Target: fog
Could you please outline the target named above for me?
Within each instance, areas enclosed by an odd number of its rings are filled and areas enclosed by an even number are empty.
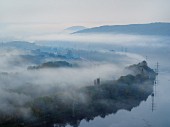
[[[126,50],[124,49],[127,48],[127,50],[134,48],[140,48],[151,47],[155,49],[156,48],[162,48],[167,46],[170,42],[169,43],[170,38],[167,36],[155,36],[137,35],[117,34],[90,34],[92,35],[86,34],[55,34],[53,35],[31,36],[28,40],[36,43],[40,45],[52,46],[56,46],[72,48],[91,49],[91,50],[96,49],[112,49],[118,51]]]
[[[70,97],[69,90],[71,88],[77,89],[78,88],[91,85],[94,85],[94,80],[97,78],[101,78],[101,82],[109,80],[114,80],[120,77],[123,73],[123,69],[124,67],[133,63],[137,61],[141,61],[143,58],[142,56],[129,54],[118,53],[113,56],[121,57],[122,61],[130,61],[126,63],[114,62],[110,62],[109,58],[108,56],[108,61],[74,61],[77,63],[81,65],[81,66],[73,68],[61,68],[51,69],[45,68],[47,69],[33,70],[27,70],[27,66],[33,65],[25,60],[20,56],[30,54],[30,52],[24,50],[12,48],[1,48],[0,53],[1,57],[0,64],[0,113],[9,116],[13,114],[18,114],[18,116],[27,117],[31,116],[30,108],[25,105],[30,102],[35,98],[40,97],[52,95],[56,93],[56,91],[62,88],[67,89],[68,87],[68,92],[67,96]],[[99,51],[100,55],[101,54],[106,52]],[[105,55],[101,57],[107,57]],[[138,58],[136,59],[133,58]]]
[[[20,49],[14,48],[5,48],[1,47],[0,52],[0,113],[10,116],[12,114],[17,114],[23,117],[32,117],[30,110],[30,107],[25,106],[35,98],[47,96],[55,95],[58,90],[63,89],[68,89],[66,96],[71,98],[71,93],[70,89],[77,89],[81,87],[93,85],[96,78],[100,78],[101,82],[109,80],[115,80],[125,74],[123,70],[126,66],[140,62],[147,58],[148,63],[154,68],[157,61],[161,61],[166,67],[170,67],[163,57],[155,58],[158,56],[163,54],[166,55],[169,51],[167,46],[169,45],[169,37],[151,36],[122,35],[95,35],[58,35],[54,40],[49,35],[50,41],[44,40],[46,36],[38,38],[36,39],[40,40],[34,43],[42,46],[61,47],[63,46],[63,50],[67,49],[72,49],[73,53],[77,53],[81,56],[83,53],[87,54],[88,52],[89,56],[83,56],[81,60],[66,60],[66,61],[75,63],[81,65],[73,68],[48,68],[36,70],[27,70],[28,66],[36,64],[27,61],[21,56],[31,54],[31,51],[27,50]],[[65,43],[61,45],[57,42],[66,41]],[[82,48],[84,44],[88,44],[86,48]],[[115,51],[110,51],[111,48]],[[45,59],[44,62],[50,59]],[[61,60],[59,59],[52,59],[54,60]],[[32,41],[35,39],[33,36]],[[67,45],[68,42],[71,45]],[[128,49],[125,51],[125,47]],[[122,52],[122,47],[124,48]],[[161,60],[164,59],[164,62]],[[150,49],[152,46],[152,50]]]
[[[21,50],[15,49],[11,49],[11,48],[9,49],[0,49],[0,71],[3,72],[11,72],[22,71],[23,69],[22,65],[23,66],[25,66],[25,63],[20,56],[21,55],[27,54],[26,53],[26,52]]]

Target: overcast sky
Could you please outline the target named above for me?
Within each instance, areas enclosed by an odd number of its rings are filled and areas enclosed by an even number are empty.
[[[170,22],[170,0],[0,0],[0,26],[1,30],[8,31],[8,33],[21,31],[21,29],[29,31],[29,30],[38,29],[42,31],[45,30],[53,32],[52,29],[62,29],[71,26],[80,25],[88,27],[98,26],[102,25],[119,24],[145,23],[154,22]]]

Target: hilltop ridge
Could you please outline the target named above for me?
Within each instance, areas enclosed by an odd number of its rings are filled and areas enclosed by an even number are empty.
[[[80,31],[75,32],[72,34],[127,34],[144,35],[151,35],[170,36],[170,23],[163,23],[160,22],[156,23],[140,24],[118,25],[107,25],[96,27],[91,28],[82,30]]]

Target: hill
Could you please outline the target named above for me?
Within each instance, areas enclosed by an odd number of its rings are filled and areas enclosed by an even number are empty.
[[[106,34],[127,34],[144,35],[155,35],[166,36],[170,36],[170,23],[152,23],[148,24],[138,24],[122,25],[110,25],[110,26],[108,25],[97,27],[86,29],[72,33],[75,34],[90,34],[95,33],[99,34],[97,33]]]
[[[78,31],[86,29],[86,27],[82,26],[71,26],[73,27],[66,28],[65,31],[75,32]]]
[[[47,62],[37,66],[30,66],[29,65],[28,70],[40,69],[47,68],[54,68],[67,67],[72,67],[73,65],[65,61],[49,61],[51,62]]]

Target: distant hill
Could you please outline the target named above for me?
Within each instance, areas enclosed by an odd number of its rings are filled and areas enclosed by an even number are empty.
[[[170,36],[170,23],[151,23],[149,24],[138,24],[122,25],[110,25],[110,26],[108,25],[97,27],[81,30],[73,33],[74,34],[83,34],[81,33],[88,34],[95,33],[99,34],[98,33],[106,34],[110,33],[108,34],[129,34],[146,35],[155,35],[166,36]]]
[[[0,46],[3,47],[7,47],[20,49],[31,50],[37,49],[39,47],[34,43],[32,43],[24,41],[9,41],[11,42],[1,43],[0,42]]]
[[[85,26],[71,26],[73,27],[66,28],[65,31],[74,32],[80,31],[88,28],[84,27]]]
[[[73,65],[65,61],[49,61],[51,62],[47,62],[37,66],[30,66],[29,65],[28,70],[40,69],[47,68],[54,68],[67,67],[73,67]]]

